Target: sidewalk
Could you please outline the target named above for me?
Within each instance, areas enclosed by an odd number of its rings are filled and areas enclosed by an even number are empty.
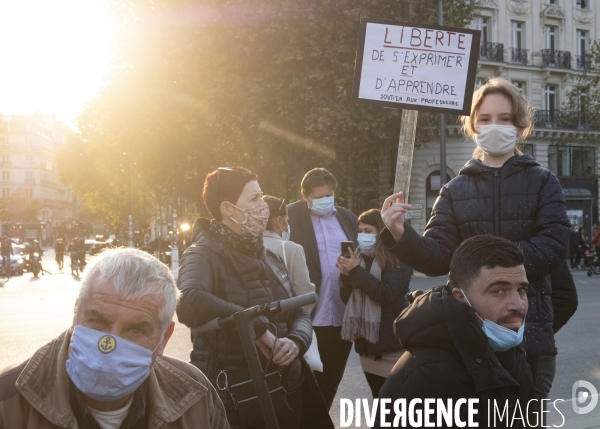
[[[553,403],[549,402],[547,420],[546,425],[550,427],[560,427],[568,429],[587,429],[600,428],[600,406],[597,406],[595,410],[587,414],[576,414],[573,408],[573,399],[569,400],[563,401]],[[593,395],[597,398],[599,395]]]

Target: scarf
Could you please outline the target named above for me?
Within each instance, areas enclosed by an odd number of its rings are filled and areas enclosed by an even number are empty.
[[[211,237],[215,240],[223,243],[227,247],[258,259],[264,252],[263,236],[241,235],[234,232],[228,227],[222,223],[213,219],[211,220],[208,232]]]
[[[381,319],[381,304],[374,300],[357,288],[354,288],[347,304],[344,316],[341,333],[341,339],[348,341],[354,341],[359,338],[362,338],[373,344],[379,342],[379,330]],[[375,257],[369,273],[379,280],[381,280],[381,270]],[[370,256],[367,252],[362,251],[359,246],[360,266],[366,269],[366,264],[363,255]],[[375,249],[370,253],[373,255]]]

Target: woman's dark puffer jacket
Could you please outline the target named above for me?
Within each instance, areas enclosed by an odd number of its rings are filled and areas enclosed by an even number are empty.
[[[382,232],[382,238],[385,245],[400,261],[429,276],[438,276],[448,273],[451,258],[456,248],[467,238],[478,235],[489,234],[505,238],[513,242],[523,251],[526,271],[530,285],[528,290],[529,306],[526,321],[526,350],[529,355],[547,355],[556,353],[553,331],[553,310],[549,275],[560,268],[565,258],[570,236],[570,225],[566,212],[565,198],[559,180],[548,170],[542,167],[529,155],[516,155],[499,168],[486,167],[478,160],[471,159],[461,170],[458,176],[443,187],[433,209],[432,216],[422,237],[406,223],[403,238],[397,244],[387,229]]]
[[[409,291],[409,285],[413,270],[405,264],[399,267],[389,268],[383,271],[380,280],[373,276],[363,266],[357,266],[349,272],[349,276],[340,275],[341,283],[340,296],[344,304],[348,302],[353,289],[357,288],[381,305],[381,319],[379,331],[379,341],[373,344],[362,338],[355,340],[355,351],[362,356],[377,356],[387,352],[398,351],[402,348],[394,332],[394,321],[408,305],[405,297]]]
[[[268,271],[267,262],[227,248],[225,245],[212,239],[208,234],[202,231],[198,235],[194,243],[184,253],[177,283],[182,293],[177,310],[178,320],[191,328],[199,326],[217,317],[226,317],[246,308],[259,304],[289,298],[282,282],[276,282],[272,271]],[[232,328],[198,336],[192,339],[191,363],[200,369],[215,384],[218,369],[212,359],[210,348],[216,353],[221,364],[228,369],[243,367],[247,367],[237,330]],[[301,308],[275,316],[271,322],[276,324],[279,337],[285,337],[295,340],[300,346],[299,357],[304,355],[312,339],[312,325],[309,317]],[[267,251],[264,257],[270,259],[269,264],[274,264],[285,273],[283,262],[273,253]],[[262,317],[261,323],[254,324],[257,338],[264,334],[267,328],[266,318]],[[294,373],[299,373],[299,363],[297,358],[288,368],[297,367]],[[202,219],[204,231],[208,230],[209,219]],[[210,347],[204,341],[210,341]]]

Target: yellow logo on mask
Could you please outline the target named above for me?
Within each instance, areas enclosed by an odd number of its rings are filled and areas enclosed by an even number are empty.
[[[109,335],[104,335],[106,336],[101,337],[98,343],[98,347],[101,352],[105,354],[112,352],[116,347],[116,340],[113,336]]]

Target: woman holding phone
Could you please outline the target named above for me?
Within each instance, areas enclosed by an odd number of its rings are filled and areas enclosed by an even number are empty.
[[[340,272],[340,296],[347,305],[342,327],[342,338],[347,341],[354,341],[355,350],[360,356],[361,365],[372,392],[373,398],[377,398],[381,387],[403,351],[393,331],[393,322],[408,304],[405,297],[409,290],[412,269],[406,265],[401,264],[382,244],[378,233],[385,228],[379,209],[372,209],[361,214],[358,219],[358,238],[359,246],[355,252],[351,247],[344,246],[348,251],[347,257],[340,255],[337,266]]]
[[[392,195],[383,203],[382,216],[387,228],[380,236],[387,249],[402,262],[429,276],[438,276],[448,273],[450,260],[456,248],[466,239],[473,236],[488,234],[505,238],[515,243],[523,252],[529,284],[528,293],[529,308],[525,328],[525,347],[534,376],[539,399],[547,399],[555,375],[556,355],[553,327],[554,313],[560,311],[570,312],[570,308],[554,308],[552,298],[556,295],[550,284],[550,274],[562,266],[566,256],[570,234],[570,225],[566,211],[565,199],[559,180],[531,156],[522,154],[516,147],[517,142],[525,139],[533,128],[533,110],[528,101],[513,84],[501,78],[491,78],[474,93],[470,116],[462,116],[463,132],[478,145],[471,160],[461,169],[460,173],[442,188],[422,237],[405,222],[404,216],[410,205],[405,203],[403,193]]]

